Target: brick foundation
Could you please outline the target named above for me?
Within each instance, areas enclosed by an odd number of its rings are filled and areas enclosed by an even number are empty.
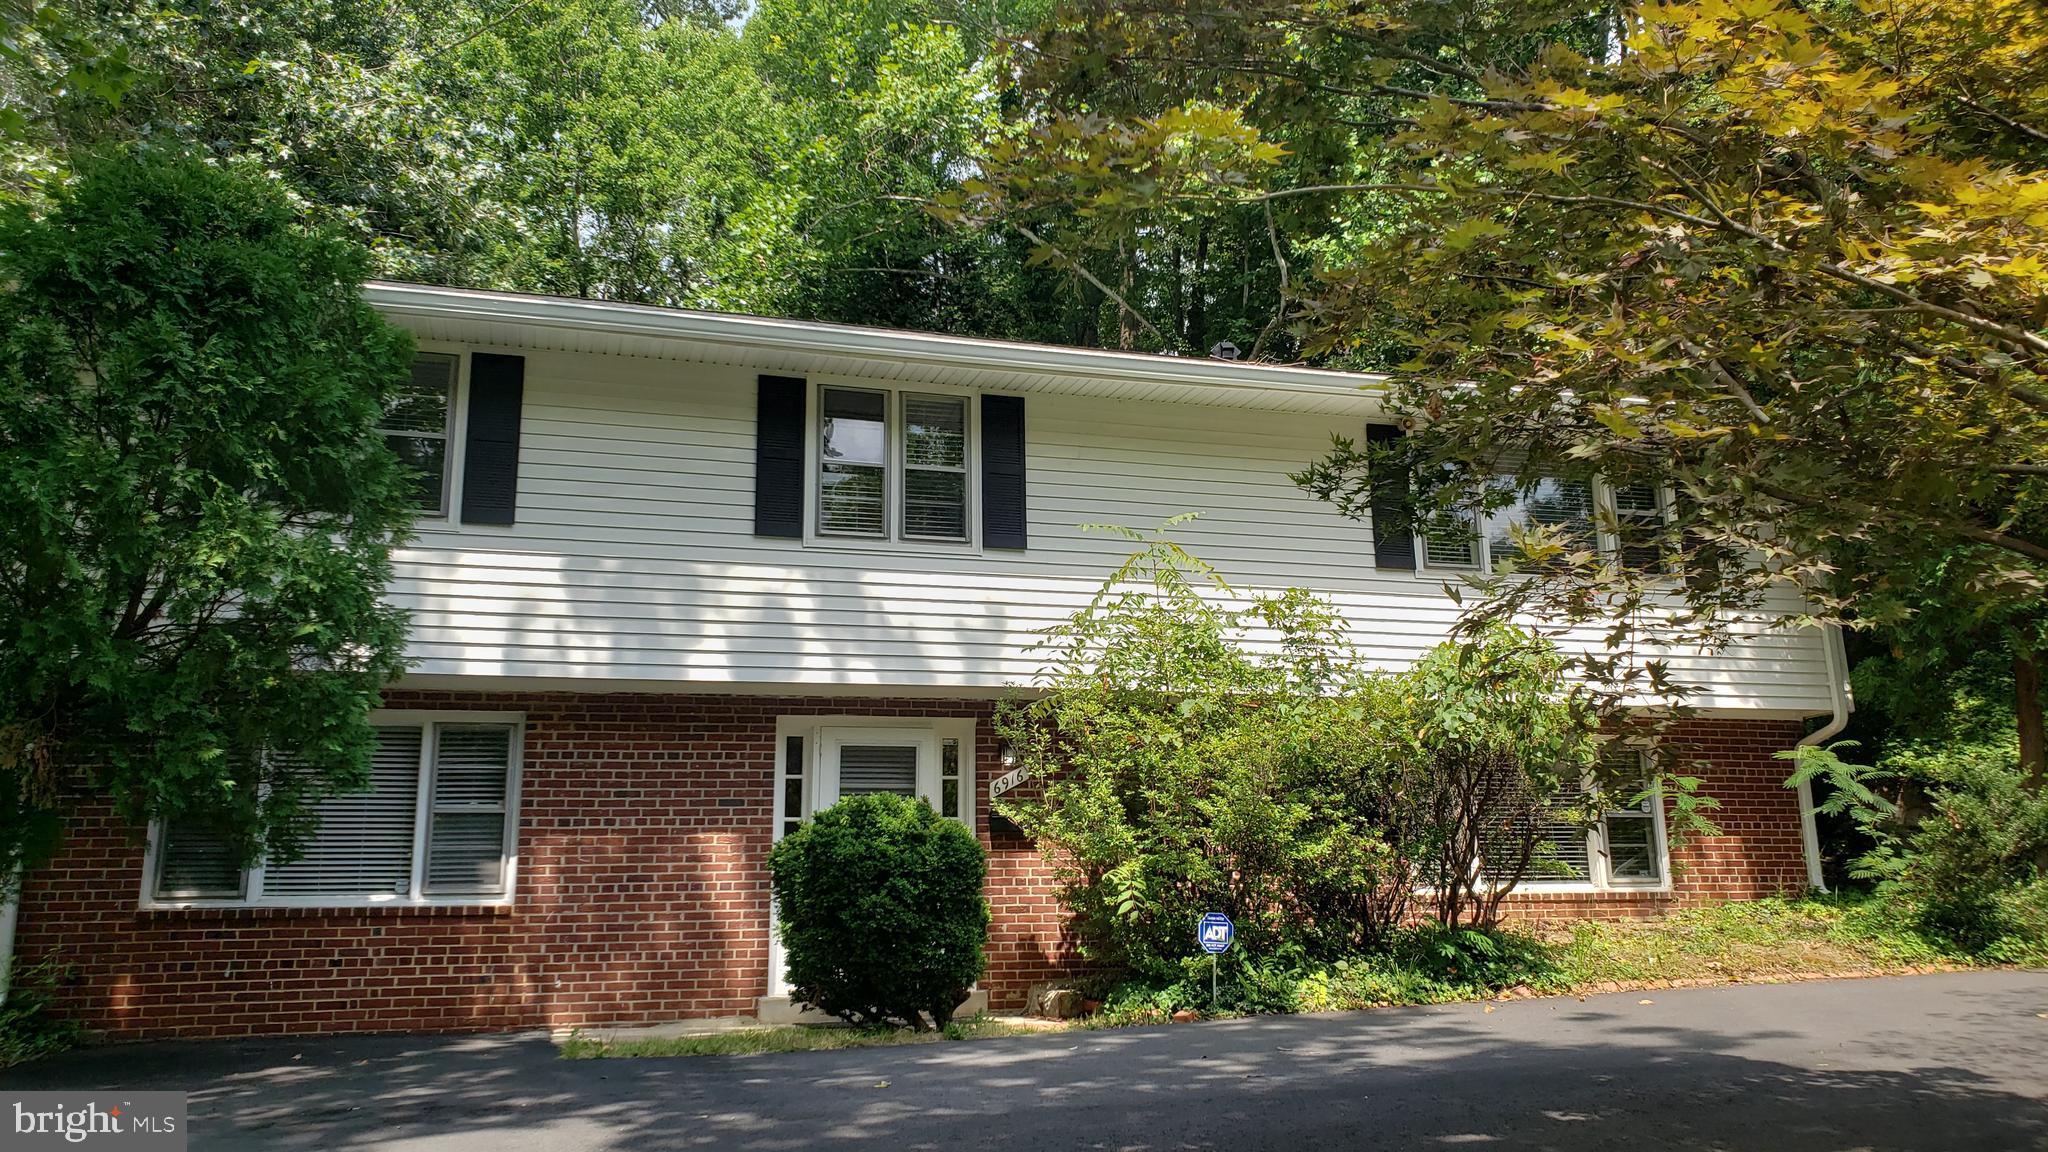
[[[58,858],[25,884],[17,937],[17,962],[24,968],[52,958],[76,969],[63,991],[64,1011],[114,1038],[417,1030],[491,1030],[645,1023],[750,1013],[766,989],[768,890],[764,861],[771,844],[775,721],[780,715],[970,717],[980,720],[976,788],[997,774],[986,702],[781,697],[393,692],[389,707],[524,711],[527,718],[518,837],[520,871],[515,904],[507,908],[265,909],[138,911],[144,857],[140,834],[101,811],[80,813]],[[1797,891],[1806,885],[1796,802],[1772,753],[1797,740],[1796,723],[1716,720],[1696,723],[1689,734],[1716,766],[1703,788],[1720,800],[1723,836],[1693,843],[1680,852],[1673,894],[1532,894],[1514,899],[1514,914],[1536,920],[1653,915],[1678,904]],[[985,986],[996,1009],[1020,1008],[1028,985],[1076,970],[1043,861],[1026,841],[992,837],[984,810],[977,831],[990,850],[988,893],[994,913]]]

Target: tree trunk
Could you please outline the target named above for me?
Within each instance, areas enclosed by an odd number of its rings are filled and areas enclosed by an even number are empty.
[[[2039,792],[2048,773],[2048,733],[2044,733],[2041,670],[2038,653],[2022,651],[2014,655],[2015,701],[2020,759],[2029,789]]]

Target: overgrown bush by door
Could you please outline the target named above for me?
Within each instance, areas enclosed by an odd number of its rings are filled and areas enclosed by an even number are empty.
[[[938,816],[924,801],[878,793],[844,799],[780,841],[769,860],[793,999],[860,1025],[945,1026],[983,970],[990,914],[982,891],[987,869],[984,849],[964,824]]]

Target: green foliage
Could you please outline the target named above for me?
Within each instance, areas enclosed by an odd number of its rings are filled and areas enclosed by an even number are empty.
[[[2048,580],[2047,236],[2039,210],[2048,182],[2048,12],[2033,0],[1982,0],[1950,6],[1697,0],[1621,5],[1388,0],[1335,7],[1305,0],[1134,0],[1115,9],[1063,8],[1018,56],[1023,99],[1009,133],[945,206],[954,218],[992,231],[1031,226],[1048,261],[1122,247],[1132,234],[1239,212],[1256,219],[1274,254],[1283,316],[1306,356],[1394,369],[1389,405],[1413,430],[1397,447],[1343,442],[1298,477],[1311,493],[1364,516],[1376,476],[1403,470],[1416,481],[1407,520],[1493,504],[1544,476],[1604,476],[1671,491],[1674,516],[1638,543],[1660,561],[1626,563],[1555,530],[1527,533],[1518,572],[1475,580],[1464,630],[1521,620],[1603,629],[1606,645],[1573,657],[1615,718],[1646,697],[1684,701],[1664,662],[1676,645],[1723,646],[1761,624],[1913,625],[1918,652],[2002,644],[2036,670],[2048,638],[2041,593]],[[2038,776],[2047,762],[2032,693],[2021,693],[2023,753]]]
[[[392,547],[413,520],[409,478],[376,432],[387,397],[408,372],[411,338],[384,323],[359,297],[365,259],[357,245],[302,226],[275,188],[215,168],[114,159],[91,166],[39,216],[15,207],[0,224],[0,444],[0,685],[0,877],[46,856],[64,810],[84,798],[107,803],[134,825],[161,816],[218,826],[244,854],[289,858],[309,827],[311,802],[363,780],[372,740],[366,717],[381,687],[402,669],[403,614],[381,602]]]
[[[1908,746],[1867,767],[1842,761],[1837,748],[1797,750],[1794,781],[1825,782],[1824,814],[1846,814],[1862,834],[1866,848],[1850,865],[1851,878],[1876,882],[1876,896],[1922,935],[1964,955],[2005,962],[2039,961],[2048,945],[2048,798],[2030,786],[2009,741],[1931,749]]]
[[[82,1030],[77,1022],[55,1015],[52,1011],[56,986],[68,975],[63,965],[46,962],[33,967],[14,970],[11,974],[5,1002],[0,1004],[0,1070],[69,1049],[77,1042]]]
[[[1418,883],[1435,886],[1436,911],[1446,923],[1491,924],[1505,895],[1539,859],[1537,812],[1564,781],[1576,781],[1594,764],[1591,719],[1574,705],[1552,649],[1505,629],[1464,650],[1445,648],[1403,676],[1374,672],[1352,651],[1329,604],[1299,590],[1241,601],[1205,566],[1166,539],[1132,535],[1141,545],[1084,610],[1048,634],[1039,696],[1000,707],[995,725],[1043,791],[1001,808],[1037,839],[1059,877],[1085,953],[1099,963],[1156,980],[1176,980],[1195,951],[1192,926],[1206,910],[1232,914],[1244,947],[1254,955],[1328,959],[1383,947],[1408,916]],[[1484,881],[1474,875],[1482,840],[1490,856]]]
[[[1906,835],[1900,857],[1887,869],[1892,875],[1880,893],[1908,902],[1925,930],[1972,953],[1998,959],[2039,958],[2048,946],[2048,795],[2030,789],[2010,757],[1959,757],[1948,778],[1929,791],[1930,809]]]
[[[857,1024],[876,1026],[899,1022],[921,1029],[924,1013],[942,1029],[981,973],[990,914],[981,890],[987,864],[982,846],[963,825],[940,817],[924,802],[888,794],[850,796],[778,842],[769,861],[794,998]]]

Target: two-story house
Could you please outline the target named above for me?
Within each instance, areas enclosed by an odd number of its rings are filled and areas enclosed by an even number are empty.
[[[68,1008],[117,1037],[624,1024],[786,1012],[764,861],[775,839],[842,795],[880,790],[914,794],[974,828],[989,849],[993,934],[982,996],[1004,1009],[1072,963],[1044,866],[1031,843],[991,831],[987,787],[1005,768],[988,721],[996,700],[1033,677],[1038,632],[1081,606],[1122,556],[1126,543],[1082,524],[1153,526],[1181,511],[1202,513],[1176,536],[1243,590],[1307,586],[1334,599],[1372,660],[1401,668],[1443,638],[1458,609],[1441,590],[1446,574],[1489,564],[1487,541],[1387,539],[1298,490],[1287,474],[1383,418],[1372,377],[1292,367],[1075,349],[558,298],[375,283],[369,299],[419,340],[411,391],[385,433],[422,471],[421,522],[388,595],[411,612],[411,671],[386,694],[372,789],[329,801],[304,859],[242,870],[205,840],[160,826],[143,836],[101,812],[75,822],[59,860],[27,878],[13,943],[23,963],[55,956],[76,967]],[[1575,877],[1531,886],[1516,907],[1530,916],[1639,916],[1691,901],[1802,890],[1818,878],[1810,821],[1772,754],[1800,740],[1805,720],[1846,708],[1839,640],[1812,632],[1758,635],[1718,655],[1675,655],[1675,673],[1703,688],[1691,734],[1708,753],[1722,836],[1692,842],[1673,860],[1658,809],[1622,811],[1558,847]],[[1658,494],[1587,489],[1573,498],[1655,516]]]

